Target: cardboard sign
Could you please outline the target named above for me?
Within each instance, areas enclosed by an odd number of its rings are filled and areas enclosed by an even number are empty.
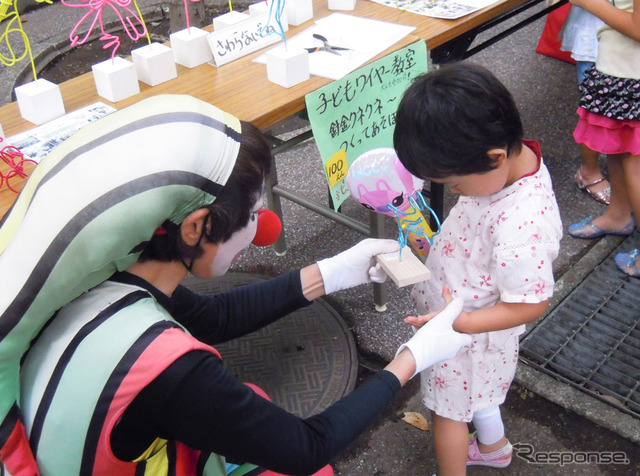
[[[419,41],[359,69],[307,95],[305,101],[314,136],[322,158],[334,206],[336,210],[350,194],[345,179],[349,165],[359,156],[366,151],[381,147],[393,147],[393,134],[396,110],[403,93],[415,77],[427,71],[427,54],[425,41]]]
[[[213,65],[218,66],[228,63],[276,42],[282,38],[276,33],[276,27],[268,23],[269,19],[269,11],[263,14],[251,16],[246,20],[234,24],[217,32],[215,31],[208,35],[207,39],[213,55]]]

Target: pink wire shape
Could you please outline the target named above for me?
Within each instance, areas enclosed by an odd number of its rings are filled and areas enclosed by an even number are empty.
[[[25,159],[23,154],[17,147],[8,145],[0,150],[0,157],[11,169],[4,175],[0,171],[0,189],[2,186],[3,182],[6,182],[8,188],[15,193],[19,193],[19,191],[15,189],[10,185],[9,180],[17,176],[25,179],[28,175],[24,170],[24,164],[29,162],[37,165],[36,161],[29,159]],[[0,143],[2,140],[0,137]]]
[[[188,31],[190,31],[190,22],[188,5],[187,0],[184,0],[185,11],[186,21]],[[200,0],[188,0],[191,1],[193,3],[195,3],[199,1]]]
[[[120,37],[106,32],[104,28],[103,19],[103,10],[106,6],[112,9],[122,24],[125,31],[131,40],[136,41],[146,34],[146,26],[140,17],[129,7],[131,0],[80,0],[82,3],[71,3],[67,0],[61,0],[62,4],[68,7],[75,8],[84,8],[89,9],[72,30],[69,37],[71,42],[71,46],[81,45],[86,43],[98,22],[102,35],[99,39],[107,44],[103,45],[103,49],[107,49],[112,48],[111,60],[113,60],[120,45]],[[82,38],[79,36],[78,31],[87,18],[91,22],[89,28]]]

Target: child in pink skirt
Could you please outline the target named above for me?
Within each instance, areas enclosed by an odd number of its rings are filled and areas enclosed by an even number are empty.
[[[611,187],[610,206],[604,214],[594,219],[590,217],[570,226],[568,231],[570,235],[578,238],[591,239],[606,235],[630,235],[637,228],[633,216],[640,217],[640,15],[632,13],[640,8],[640,0],[615,0],[615,6],[605,0],[572,0],[572,2],[599,17],[607,24],[599,30],[598,54],[595,66],[587,70],[585,79],[580,86],[581,94],[579,112],[580,119],[574,133],[576,141],[607,155]],[[622,271],[634,277],[640,277],[640,250],[616,255],[615,262]]]
[[[431,247],[426,263],[433,278],[417,285],[411,294],[418,310],[425,315],[404,320],[418,328],[441,310],[449,293],[464,300],[463,311],[454,323],[455,330],[472,335],[472,345],[464,347],[452,358],[421,372],[423,402],[432,412],[434,442],[440,476],[464,474],[467,466],[507,467],[511,461],[512,449],[506,437],[499,407],[504,401],[518,363],[519,336],[525,329],[524,324],[541,316],[548,306],[554,287],[552,263],[558,253],[562,226],[550,176],[536,142],[524,140],[521,120],[513,98],[507,89],[485,68],[466,62],[443,67],[416,79],[405,93],[397,111],[394,144],[400,161],[414,175],[448,185],[460,198],[442,224],[441,231]],[[477,432],[470,436],[467,423],[472,421]]]

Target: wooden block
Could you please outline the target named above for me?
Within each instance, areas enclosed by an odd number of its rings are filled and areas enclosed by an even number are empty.
[[[412,284],[427,280],[431,278],[431,274],[428,268],[416,257],[407,245],[402,249],[401,262],[399,259],[400,252],[380,254],[376,256],[376,260],[396,284],[400,288]]]
[[[307,80],[310,78],[309,67],[309,53],[306,49],[300,48],[288,48],[284,45],[280,45],[266,52],[267,77],[270,81],[286,88],[288,88]]]
[[[209,35],[208,31],[194,27],[190,27],[170,34],[170,43],[174,56],[175,62],[188,68],[193,68],[212,60],[213,55],[208,42],[207,36]]]
[[[172,49],[163,44],[154,42],[136,49],[132,50],[132,60],[134,64],[137,76],[139,80],[151,86],[155,86],[164,82],[168,81],[177,77],[177,69]]]
[[[123,100],[140,93],[140,89],[135,69],[133,62],[127,60],[117,56],[112,59],[107,60],[91,66],[98,95],[114,103]]]
[[[59,86],[44,79],[38,79],[15,88],[15,92],[20,113],[23,118],[37,125],[43,124],[53,119],[63,116],[65,112],[63,100]]]
[[[298,26],[313,18],[313,0],[287,0],[285,4],[285,8],[287,12],[287,20],[290,26]]]
[[[213,18],[213,31],[218,32],[235,24],[243,21],[249,18],[249,15],[245,13],[235,11],[231,11],[224,14],[217,16]]]

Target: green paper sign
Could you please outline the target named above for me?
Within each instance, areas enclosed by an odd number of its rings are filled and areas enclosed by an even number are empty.
[[[427,71],[427,53],[425,41],[419,41],[372,63],[307,95],[305,101],[314,136],[322,158],[334,206],[336,210],[350,194],[345,179],[350,164],[364,152],[381,147],[393,147],[393,132],[395,125],[395,114],[402,95],[414,78]]]

